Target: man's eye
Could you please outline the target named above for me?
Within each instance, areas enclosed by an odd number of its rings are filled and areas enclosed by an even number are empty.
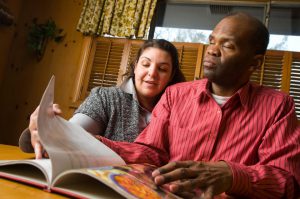
[[[234,46],[230,45],[225,45],[227,44],[223,45],[224,48],[233,49],[234,49]]]

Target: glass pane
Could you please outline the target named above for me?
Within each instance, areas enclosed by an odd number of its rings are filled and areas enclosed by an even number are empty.
[[[270,12],[269,26],[269,30],[271,34],[288,35],[300,36],[300,7],[294,7],[296,6],[290,7],[276,7],[272,6]]]
[[[195,29],[208,30],[212,30],[215,25],[225,16],[229,13],[241,11],[246,12],[256,17],[260,20],[263,20],[264,12],[264,6],[247,6],[225,5],[219,5],[197,4],[181,4],[167,3],[165,12],[163,16],[161,27],[171,27],[187,29]]]
[[[172,42],[185,42],[200,43],[207,44],[209,35],[210,35],[211,31],[212,30],[207,30],[187,29],[180,28],[160,27],[156,27],[155,30],[154,35],[154,39],[164,39],[168,40]]]
[[[283,35],[279,35],[271,34],[270,37],[270,42],[268,48],[269,49],[276,50],[291,51],[296,52],[300,52],[300,36]]]

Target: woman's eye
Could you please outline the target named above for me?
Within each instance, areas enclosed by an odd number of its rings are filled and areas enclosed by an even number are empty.
[[[159,70],[165,72],[167,71],[167,68],[165,67],[159,67]]]
[[[145,67],[149,67],[151,65],[148,63],[142,63],[142,66]]]

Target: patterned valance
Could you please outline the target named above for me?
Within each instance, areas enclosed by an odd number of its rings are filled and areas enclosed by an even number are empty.
[[[147,38],[151,22],[157,1],[158,0],[85,0],[82,12],[79,21],[77,29],[81,32],[85,34],[92,35],[98,35],[102,36],[106,34],[113,36],[123,37],[130,38],[134,37],[137,38]]]

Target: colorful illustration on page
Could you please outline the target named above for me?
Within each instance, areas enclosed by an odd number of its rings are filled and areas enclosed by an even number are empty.
[[[98,168],[90,169],[86,170],[95,176],[99,177],[103,181],[107,183],[118,187],[124,191],[138,198],[169,198],[167,199],[177,198],[176,196],[168,192],[163,191],[154,184],[151,174],[156,167],[151,165],[145,164],[130,164],[132,165],[118,166],[110,166]]]
[[[130,194],[138,198],[143,198],[160,199],[162,198],[159,194],[149,187],[133,178],[131,176],[125,175],[121,175],[111,174],[110,176],[111,180],[115,182],[116,186],[117,185],[125,191]]]

